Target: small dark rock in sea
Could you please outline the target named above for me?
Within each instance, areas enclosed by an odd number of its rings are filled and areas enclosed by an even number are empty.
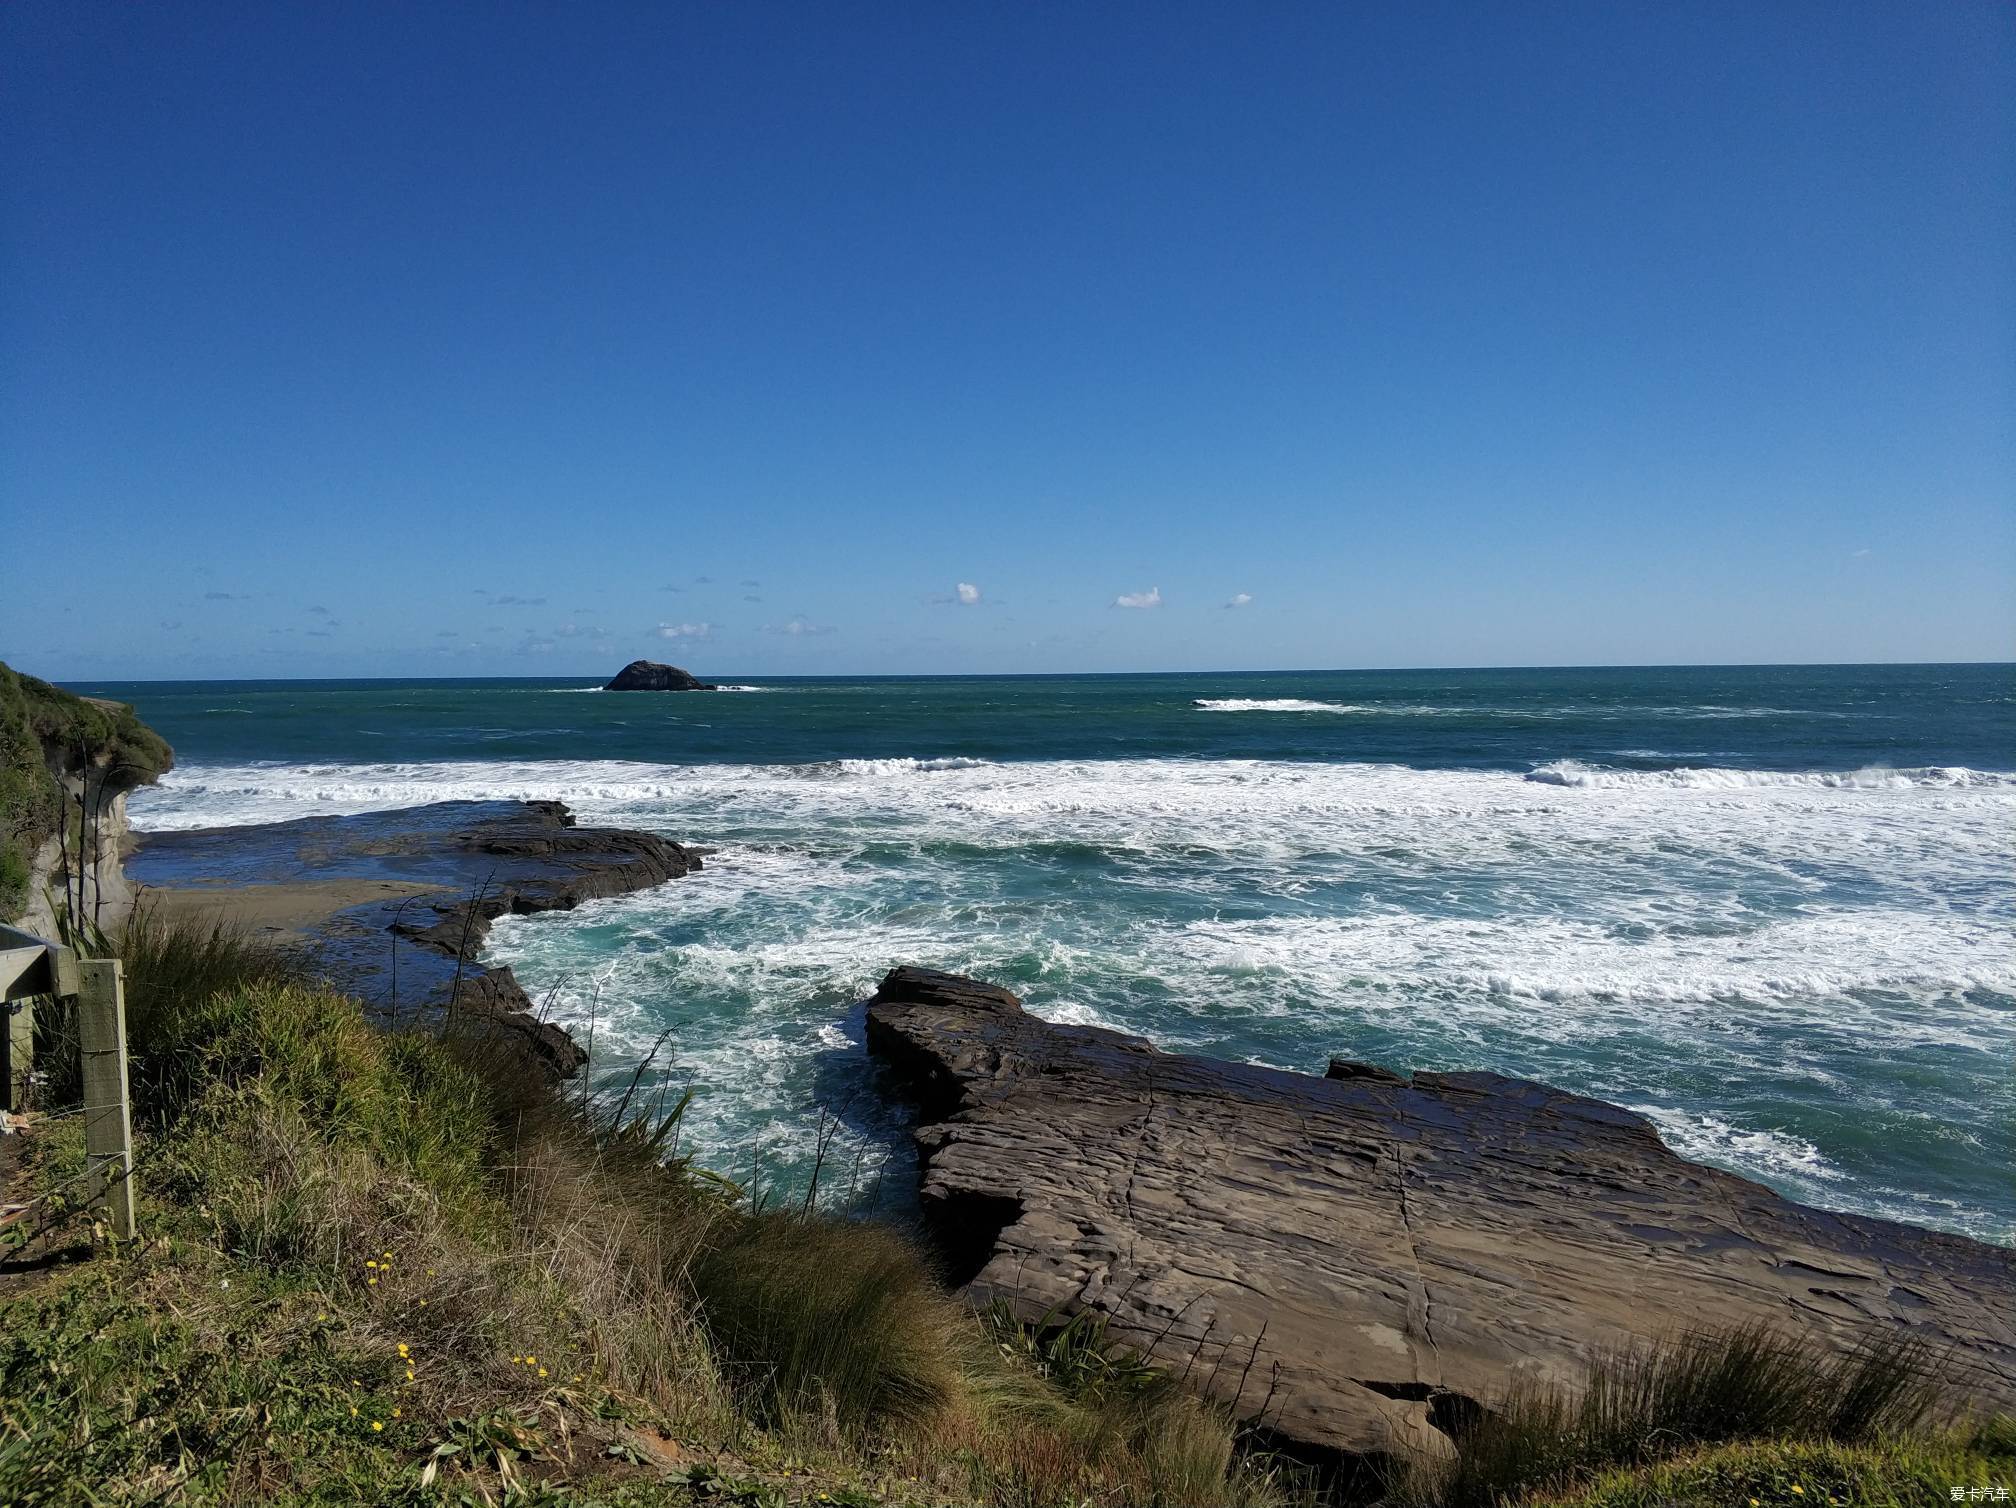
[[[639,659],[624,667],[603,689],[607,691],[710,691],[719,689],[716,685],[701,682],[684,669],[671,665]]]
[[[1589,1360],[1622,1342],[1702,1329],[1772,1326],[1825,1353],[1885,1339],[1917,1339],[1939,1355],[1955,1399],[1989,1411],[2016,1408],[2016,1250],[1795,1203],[1756,1183],[1680,1158],[1641,1115],[1543,1085],[1482,1072],[1390,1074],[1345,1061],[1325,1077],[1161,1052],[1138,1037],[1033,1017],[1008,990],[927,970],[896,969],[867,1007],[867,1044],[919,1108],[920,1212],[946,1273],[976,1304],[999,1298],[1032,1323],[1086,1311],[1106,1318],[1111,1336],[1188,1378],[1286,1450],[1351,1480],[1396,1450],[1447,1453],[1451,1434],[1517,1377],[1540,1384],[1577,1382]]]

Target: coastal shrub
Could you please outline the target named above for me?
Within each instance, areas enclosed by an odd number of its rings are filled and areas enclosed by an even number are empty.
[[[972,1330],[971,1322],[937,1286],[920,1254],[893,1229],[775,1209],[746,1215],[725,1226],[694,1263],[692,1278],[701,1314],[723,1365],[761,1416],[773,1421],[829,1415],[843,1432],[858,1436],[872,1428],[913,1428],[949,1407],[961,1389],[961,1343]]]
[[[215,1002],[228,996],[247,1002],[253,995],[281,986],[306,984],[310,972],[300,955],[277,941],[254,935],[221,919],[197,915],[168,917],[143,904],[135,910],[117,941],[116,953],[123,963],[128,1038],[137,1111],[144,1115],[170,1115],[190,1084],[190,1074],[177,1060],[202,1044],[212,1044],[235,1029],[229,1008],[219,1011]],[[338,1018],[356,1018],[354,1006],[328,1014]],[[87,939],[79,950],[104,955],[104,946],[91,947]]]
[[[59,940],[83,957],[120,959],[123,965],[128,1048],[136,1115],[143,1117],[166,1108],[161,1096],[174,1093],[179,1054],[189,1031],[180,1014],[204,1008],[221,995],[254,987],[302,982],[309,972],[300,956],[279,943],[251,935],[216,918],[189,916],[165,920],[143,906],[135,911],[118,937],[110,937],[89,920],[58,914]],[[36,1011],[36,1059],[45,1103],[54,1108],[75,1103],[82,1090],[75,1000],[45,1000]]]
[[[1107,1316],[1087,1310],[1062,1319],[1054,1312],[1036,1323],[1023,1323],[1005,1302],[997,1299],[981,1314],[982,1324],[1003,1353],[1021,1358],[1028,1367],[1077,1403],[1150,1396],[1169,1386],[1168,1375],[1108,1336]]]
[[[1923,1344],[1908,1337],[1875,1336],[1848,1353],[1821,1352],[1764,1326],[1685,1334],[1662,1344],[1618,1351],[1595,1362],[1579,1390],[1521,1382],[1455,1432],[1454,1458],[1416,1464],[1402,1492],[1403,1501],[1425,1508],[1492,1508],[1538,1488],[1563,1486],[1607,1467],[1644,1465],[1700,1446],[1747,1440],[1862,1442],[1920,1429],[1941,1403],[1935,1361]]]

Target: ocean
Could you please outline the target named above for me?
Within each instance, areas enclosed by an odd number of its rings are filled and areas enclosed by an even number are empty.
[[[619,1090],[653,1042],[671,1033],[647,1082],[695,1090],[682,1145],[706,1165],[784,1196],[804,1184],[823,1135],[827,1191],[882,1198],[908,1178],[901,1116],[876,1095],[857,1003],[899,962],[953,969],[1009,985],[1041,1016],[1132,1030],[1165,1047],[1320,1073],[1333,1053],[1404,1069],[1482,1068],[1536,1079],[1641,1110],[1673,1148],[1818,1205],[2016,1241],[2016,666],[1956,665],[734,680],[722,694],[600,694],[585,680],[128,683],[77,687],[129,701],[177,747],[179,767],[130,806],[140,830],[264,821],[467,797],[559,797],[586,821],[648,828],[707,851],[706,871],[650,892],[499,924],[489,948],[593,1050],[595,1084]]]

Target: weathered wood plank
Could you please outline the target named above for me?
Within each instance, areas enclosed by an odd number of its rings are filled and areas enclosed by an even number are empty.
[[[83,1085],[86,1155],[85,1200],[87,1207],[104,1208],[113,1235],[130,1239],[135,1229],[132,1153],[122,966],[118,960],[83,960],[80,964],[79,1019]]]

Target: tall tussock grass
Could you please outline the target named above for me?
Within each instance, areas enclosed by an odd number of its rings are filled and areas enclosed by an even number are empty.
[[[1596,1361],[1577,1390],[1520,1383],[1455,1434],[1454,1458],[1416,1464],[1398,1495],[1409,1508],[1495,1508],[1536,1490],[1564,1487],[1606,1468],[1643,1466],[1701,1447],[1748,1440],[1860,1443],[1919,1430],[1942,1408],[1938,1359],[1924,1344],[1909,1337],[1874,1336],[1847,1353],[1819,1351],[1764,1325],[1688,1333],[1661,1344],[1620,1350]]]
[[[926,1266],[908,1242],[888,1228],[800,1212],[771,1210],[744,1214],[724,1224],[698,1254],[691,1276],[701,1315],[719,1355],[731,1359],[743,1396],[768,1423],[828,1415],[839,1431],[853,1435],[926,1426],[958,1399],[969,1356],[980,1344],[970,1317],[935,1285]]]

